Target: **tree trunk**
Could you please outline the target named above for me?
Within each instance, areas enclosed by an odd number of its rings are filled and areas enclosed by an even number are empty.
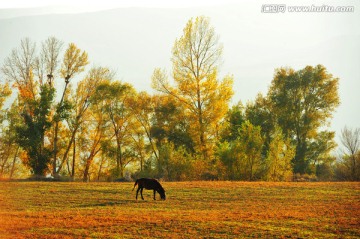
[[[63,165],[67,158],[72,145],[75,140],[76,133],[78,129],[79,125],[80,124],[77,124],[74,129],[72,133],[71,138],[69,142],[63,157],[62,161],[61,161],[59,166],[57,172],[61,172],[59,171],[61,170]]]
[[[75,165],[76,153],[76,141],[74,137],[73,144],[73,155],[72,164],[72,168],[71,177],[74,182],[75,169]]]
[[[91,156],[87,159],[86,164],[84,171],[83,178],[83,182],[88,182],[89,180],[89,171],[92,160],[92,158],[90,158]]]
[[[100,163],[98,172],[97,181],[100,181],[100,177],[103,166],[104,160],[104,156],[102,155]]]
[[[86,164],[83,177],[83,181],[86,182],[88,181],[89,175],[89,170],[92,162],[97,153],[100,151],[101,147],[97,148],[101,140],[102,136],[102,132],[99,132],[101,127],[102,126],[98,125],[95,140],[93,143],[91,151],[89,156],[86,161]]]
[[[56,120],[55,127],[54,140],[54,144],[53,148],[54,152],[53,167],[53,175],[54,177],[58,176],[59,171],[60,173],[61,168],[60,166],[58,170],[56,169],[57,165],[57,153],[58,149],[57,148],[58,135],[60,119],[61,118],[57,119]],[[69,83],[68,79],[66,80],[65,78],[65,87],[63,92],[62,97],[59,103],[59,107],[61,107],[63,103],[67,87]],[[57,114],[55,117],[59,117]],[[58,112],[55,113],[58,114]]]
[[[15,153],[13,160],[11,169],[9,178],[11,179],[12,178],[15,171],[15,168],[16,160],[20,147],[18,146]]]
[[[118,136],[117,137],[117,155],[116,153],[117,157],[117,172],[121,173],[120,174],[120,176],[122,179],[124,175],[123,174],[123,158],[122,151],[121,142]]]
[[[6,147],[7,151],[6,149],[6,153],[4,153],[3,158],[3,162],[0,169],[0,178],[1,178],[4,172],[4,169],[7,162],[9,160],[11,148],[11,142],[8,142],[7,146]]]
[[[300,139],[299,142],[297,145],[296,150],[296,154],[294,160],[294,173],[296,173],[305,174],[306,172],[307,167],[306,156],[306,151],[307,149],[306,142],[302,142]]]
[[[203,155],[204,160],[207,160],[208,157],[207,152],[206,144],[205,139],[205,132],[203,120],[203,111],[201,103],[201,98],[200,83],[198,79],[197,80],[197,103],[198,119],[200,135],[199,134],[200,145],[200,149]],[[196,76],[195,76],[196,78],[198,77]]]

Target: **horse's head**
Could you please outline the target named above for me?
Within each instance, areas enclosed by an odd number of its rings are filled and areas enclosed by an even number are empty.
[[[162,200],[166,200],[165,190],[163,189],[161,189],[157,192],[159,193]]]

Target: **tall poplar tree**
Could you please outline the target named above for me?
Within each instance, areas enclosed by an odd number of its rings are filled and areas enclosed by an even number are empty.
[[[214,29],[211,25],[208,18],[201,16],[194,19],[190,19],[183,30],[183,35],[175,41],[172,52],[172,63],[173,67],[172,76],[175,83],[175,87],[170,85],[165,72],[159,69],[155,70],[153,76],[153,87],[157,90],[175,97],[185,108],[184,113],[192,126],[192,130],[191,134],[196,145],[197,151],[201,153],[204,159],[210,159],[214,144],[213,140],[217,133],[217,127],[220,121],[225,115],[228,109],[228,104],[233,94],[232,87],[234,79],[230,76],[226,76],[223,80],[219,80],[218,73],[218,69],[223,47],[219,42],[219,38]]]

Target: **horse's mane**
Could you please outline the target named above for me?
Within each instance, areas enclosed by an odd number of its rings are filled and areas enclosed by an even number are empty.
[[[159,182],[155,179],[153,179],[156,185],[158,186],[159,190],[162,190],[160,191],[165,192],[164,188],[163,188]]]

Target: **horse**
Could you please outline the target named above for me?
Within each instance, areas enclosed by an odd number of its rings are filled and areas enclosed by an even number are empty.
[[[132,191],[135,189],[136,185],[138,185],[138,188],[136,192],[136,201],[138,197],[138,192],[140,191],[141,196],[142,200],[144,200],[143,195],[142,193],[144,188],[148,190],[153,190],[154,194],[154,200],[156,200],[155,196],[157,191],[159,193],[162,200],[165,200],[166,198],[165,191],[164,189],[159,182],[155,179],[143,178],[139,178],[141,179],[137,179],[134,185],[134,187]]]

